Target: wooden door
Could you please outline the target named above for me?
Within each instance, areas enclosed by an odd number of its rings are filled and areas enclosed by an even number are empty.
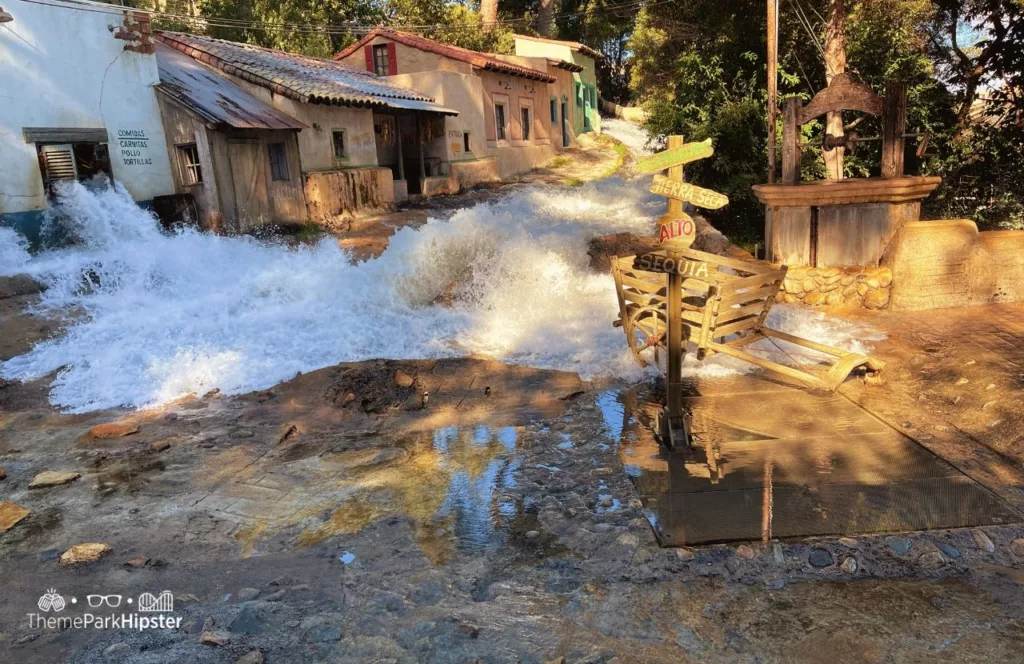
[[[235,209],[236,228],[240,232],[245,232],[270,221],[270,207],[267,186],[267,176],[268,161],[264,147],[261,143],[253,141],[229,141],[228,146],[236,202]]]

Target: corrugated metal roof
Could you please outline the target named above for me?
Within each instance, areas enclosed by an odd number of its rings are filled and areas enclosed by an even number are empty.
[[[216,128],[229,127],[239,129],[304,129],[306,125],[253,96],[227,78],[211,68],[162,43],[156,43],[156,52],[160,81],[157,89],[196,115],[207,125]]]
[[[386,78],[332,61],[201,36],[169,32],[159,32],[155,34],[159,41],[219,70],[303,103],[368,107],[405,108],[404,102],[419,101],[423,106],[420,110],[457,115],[456,111],[434,103],[433,99],[414,90],[400,87],[388,82]]]
[[[502,61],[488,54],[446,44],[417,35],[386,28],[376,28],[359,40],[334,56],[334,60],[345,58],[363,47],[377,37],[388,39],[421,50],[468,63],[480,69],[495,71],[546,82],[554,82],[556,78],[544,72]]]

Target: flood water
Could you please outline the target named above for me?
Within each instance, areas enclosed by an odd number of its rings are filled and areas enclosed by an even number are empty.
[[[657,444],[651,426],[638,426],[632,439],[624,439],[620,455],[644,502],[645,511],[663,546],[825,535],[849,535],[1001,524],[1019,521],[1022,517],[989,490],[841,396],[783,386],[747,375],[698,382],[684,402],[691,419],[693,447],[669,452]],[[633,415],[651,421],[659,405],[653,401],[639,401]]]

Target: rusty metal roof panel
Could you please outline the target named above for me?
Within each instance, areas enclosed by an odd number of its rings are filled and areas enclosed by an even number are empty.
[[[213,69],[186,55],[164,44],[156,43],[156,53],[160,79],[159,90],[186,108],[211,127],[229,127],[237,129],[304,129],[306,125],[253,96]]]
[[[382,77],[334,61],[201,36],[169,32],[159,32],[155,34],[159,41],[209,65],[303,103],[357,106],[402,108],[396,101],[422,101],[423,110],[452,114],[451,110],[435,104],[433,99],[414,90],[397,86]]]

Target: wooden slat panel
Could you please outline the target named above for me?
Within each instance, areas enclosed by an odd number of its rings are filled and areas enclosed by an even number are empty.
[[[753,260],[747,261],[705,252],[690,248],[682,252],[684,256],[693,260],[702,261],[710,264],[721,265],[752,274],[777,269],[775,266],[766,262]]]
[[[46,128],[24,127],[23,136],[26,143],[105,143],[109,141],[106,128]]]
[[[713,332],[713,338],[719,338],[723,337],[750,329],[757,325],[759,318],[758,316],[754,316],[741,320],[722,326],[717,326]]]
[[[759,301],[739,308],[728,308],[720,310],[715,323],[720,326],[735,320],[752,315],[760,315],[767,303],[763,301]]]
[[[736,278],[732,279],[723,285],[723,296],[735,294],[740,289],[752,289],[761,287],[763,285],[780,284],[786,272],[782,270],[776,270],[770,273],[741,278]]]
[[[809,264],[810,256],[810,241],[811,209],[809,205],[798,207],[770,207],[772,235],[766,239],[768,250],[768,255],[774,263],[784,263],[789,266],[803,266]]]
[[[778,290],[778,286],[775,284],[741,293],[731,295],[727,298],[723,298],[722,303],[722,307],[751,302],[758,300],[762,300],[768,297],[774,297]]]
[[[854,205],[824,206],[818,209],[817,265],[822,267],[856,265],[863,266],[877,265],[891,236],[888,203],[863,203]]]

